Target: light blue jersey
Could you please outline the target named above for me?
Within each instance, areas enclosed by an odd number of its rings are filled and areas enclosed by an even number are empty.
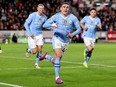
[[[41,34],[42,34],[42,30],[43,24],[47,19],[47,18],[43,13],[41,16],[37,13],[39,12],[33,12],[33,14],[32,12],[26,20],[24,25],[26,29],[27,33],[27,37],[28,36],[31,34],[35,35],[33,36],[37,36]]]
[[[57,13],[54,15],[44,23],[43,27],[48,29],[52,28],[52,24],[55,23],[56,23],[58,27],[54,29],[54,36],[55,36],[61,41],[65,43],[69,42],[70,41],[70,37],[69,39],[68,34],[69,32],[73,34],[74,35],[79,34],[81,30],[78,19],[76,18],[77,17],[72,14],[68,14],[68,16],[67,17],[63,17],[61,14],[61,12],[60,12],[58,13]],[[76,27],[76,31],[74,33],[73,31]]]
[[[99,24],[101,29],[101,21],[98,17],[92,18],[89,16],[85,16],[81,21],[81,23],[85,25],[85,27],[89,28],[88,29],[83,31],[82,37],[96,38],[96,34],[97,26],[95,25]]]

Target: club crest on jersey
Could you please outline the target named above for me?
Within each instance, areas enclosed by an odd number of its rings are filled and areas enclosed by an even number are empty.
[[[64,20],[64,24],[68,23],[67,22],[67,20]]]

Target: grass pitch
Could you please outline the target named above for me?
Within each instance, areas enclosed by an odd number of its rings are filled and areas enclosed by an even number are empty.
[[[88,65],[89,67],[88,69],[86,68],[82,65],[83,61],[83,50],[85,49],[85,45],[82,43],[78,43],[74,44],[70,43],[69,46],[68,50],[65,53],[61,61],[61,67],[60,76],[64,83],[60,85],[55,84],[54,69],[53,64],[46,60],[40,62],[40,65],[41,69],[36,70],[34,66],[35,62],[35,56],[37,55],[30,55],[29,59],[25,57],[25,49],[27,48],[27,44],[0,44],[2,48],[3,52],[3,53],[0,54],[0,87],[45,87],[116,87],[116,43],[97,43],[94,50],[91,58]],[[52,46],[51,44],[45,44],[43,48],[43,55],[46,51],[48,52],[52,55],[53,55]]]

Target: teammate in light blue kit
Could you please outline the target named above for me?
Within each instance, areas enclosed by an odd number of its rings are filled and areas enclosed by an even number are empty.
[[[100,19],[96,16],[97,13],[95,8],[91,8],[90,11],[90,15],[89,16],[85,16],[80,22],[80,26],[84,29],[82,36],[85,44],[86,45],[86,49],[84,51],[84,58],[85,60],[83,64],[87,69],[88,67],[87,63],[88,63],[90,58],[92,54],[93,48],[94,50],[94,45],[96,37],[96,31],[97,29],[101,29],[101,23]]]
[[[26,54],[28,55],[28,53],[36,54],[37,53],[35,66],[38,70],[40,68],[38,64],[39,63],[39,59],[42,55],[42,47],[44,43],[43,40],[42,29],[43,25],[47,19],[47,18],[43,13],[44,9],[44,5],[43,4],[39,4],[37,8],[38,11],[36,12],[31,13],[27,19],[26,20],[24,26],[25,26],[28,38],[28,45],[29,47]]]
[[[46,58],[51,62],[54,64],[55,72],[55,80],[56,84],[61,84],[64,82],[60,79],[59,75],[60,71],[60,61],[63,55],[63,54],[68,47],[68,45],[70,41],[70,40],[74,35],[79,34],[81,30],[79,22],[77,18],[77,17],[70,13],[69,14],[70,7],[69,3],[65,2],[61,5],[60,10],[62,12],[57,13],[51,17],[51,18],[47,20],[43,26],[43,27],[48,29],[52,29],[54,33],[53,38],[52,44],[53,46],[54,53],[54,57],[49,55],[49,53],[47,53],[43,56],[42,56],[41,60],[46,59]],[[75,27],[76,29],[75,33],[74,31],[73,33]]]

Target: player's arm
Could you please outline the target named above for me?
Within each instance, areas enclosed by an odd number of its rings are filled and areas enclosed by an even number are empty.
[[[101,21],[100,19],[99,19],[97,24],[96,25],[99,30],[102,30]]]
[[[27,32],[27,35],[30,36],[30,35],[33,36],[31,33],[30,29],[30,25],[32,21],[33,17],[31,13],[28,18],[26,20],[24,24],[24,26]]]
[[[74,18],[73,22],[76,29],[77,30],[72,33],[68,33],[68,37],[72,38],[74,36],[80,33],[81,31],[81,30],[78,19],[75,17]]]
[[[80,23],[80,25],[82,28],[83,29],[86,31],[88,29],[87,26],[86,28],[84,24]]]
[[[75,16],[74,21],[74,25],[76,29],[77,30],[73,32],[72,35],[74,36],[80,33],[81,32],[81,28],[78,20]]]
[[[84,25],[86,21],[86,17],[85,17],[80,21],[80,25],[82,28],[83,29],[86,31],[88,28]]]
[[[47,21],[47,17],[45,15],[44,17],[44,23],[43,24]]]
[[[53,21],[55,21],[55,15],[53,16],[46,21],[43,25],[44,28],[49,29],[54,29],[52,28],[57,27],[57,24]]]

